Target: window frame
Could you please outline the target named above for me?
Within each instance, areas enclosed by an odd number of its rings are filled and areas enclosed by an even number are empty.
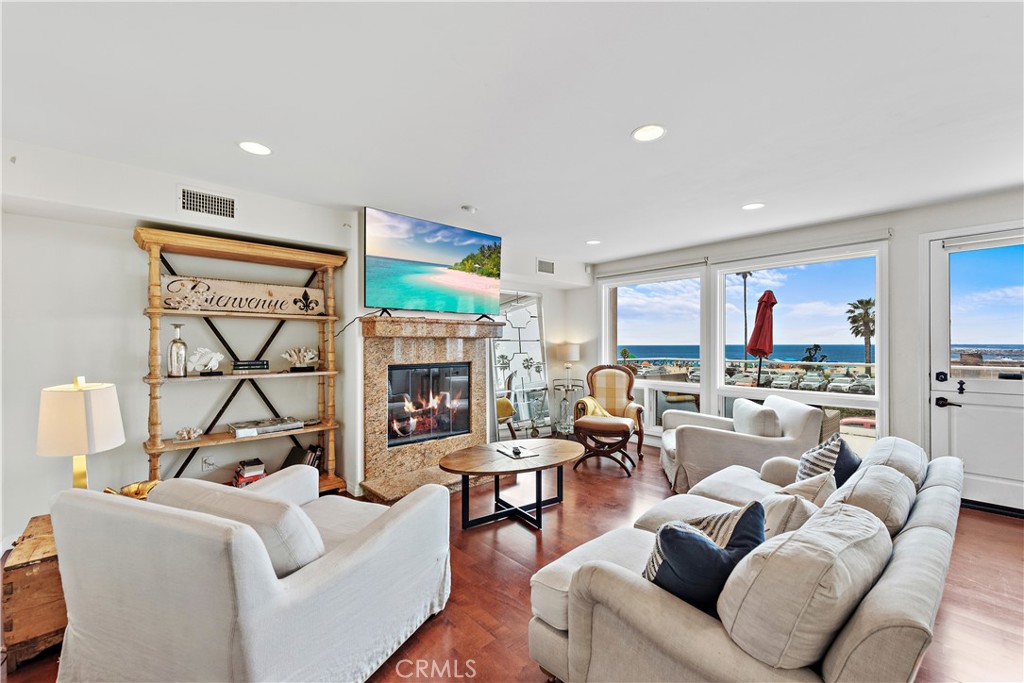
[[[663,430],[656,422],[657,416],[650,406],[657,406],[657,391],[677,391],[699,395],[703,401],[702,388],[704,384],[704,368],[706,352],[707,319],[705,314],[708,270],[703,261],[698,264],[686,264],[653,270],[607,276],[599,278],[602,319],[601,340],[599,359],[602,364],[614,364],[618,363],[617,348],[617,289],[621,287],[695,278],[700,284],[700,327],[698,340],[701,383],[666,381],[634,377],[634,395],[643,392],[645,434],[660,435]]]
[[[867,241],[730,260],[708,260],[656,269],[611,275],[599,278],[601,319],[600,358],[601,363],[616,363],[617,329],[617,310],[614,289],[623,286],[686,278],[699,278],[701,288],[700,339],[700,384],[637,379],[635,386],[641,390],[653,390],[645,395],[645,407],[652,405],[646,399],[654,391],[683,391],[700,395],[703,413],[723,415],[726,396],[760,399],[774,393],[809,405],[868,409],[875,412],[876,432],[880,438],[889,433],[889,281],[888,273],[889,245],[887,238]],[[874,336],[876,391],[873,395],[833,393],[795,390],[778,391],[768,388],[725,385],[725,277],[738,272],[763,270],[863,257],[875,257],[876,332]],[[652,434],[661,434],[652,411],[646,410],[645,427]]]

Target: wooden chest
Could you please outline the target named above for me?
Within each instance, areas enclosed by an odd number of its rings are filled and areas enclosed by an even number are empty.
[[[4,564],[2,597],[3,641],[7,651],[7,666],[9,671],[14,671],[20,663],[61,642],[67,622],[67,615],[60,577],[50,515],[43,515],[32,518]]]

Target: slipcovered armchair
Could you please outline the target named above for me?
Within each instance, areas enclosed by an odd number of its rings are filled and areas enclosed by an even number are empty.
[[[389,507],[334,496],[318,497],[318,473],[313,467],[292,466],[243,489],[192,479],[172,479],[156,485],[147,502],[86,490],[64,490],[56,498],[51,512],[69,618],[57,673],[59,681],[361,681],[369,677],[428,617],[442,610],[449,596],[449,494],[443,487],[427,484]]]
[[[665,430],[662,435],[661,462],[673,490],[678,493],[684,493],[707,476],[731,465],[742,465],[757,471],[767,459],[778,456],[796,458],[818,443],[823,415],[821,409],[773,395],[766,398],[762,406],[741,397],[734,402],[732,419],[684,411],[666,410],[661,418]]]

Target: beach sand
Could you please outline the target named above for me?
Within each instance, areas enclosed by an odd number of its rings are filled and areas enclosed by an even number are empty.
[[[438,274],[427,276],[426,280],[449,289],[476,294],[483,294],[499,296],[500,290],[500,280],[462,271],[446,270]]]

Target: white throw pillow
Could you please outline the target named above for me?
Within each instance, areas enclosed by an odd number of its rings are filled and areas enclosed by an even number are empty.
[[[808,500],[798,495],[782,493],[774,493],[767,496],[760,501],[765,511],[765,540],[769,539],[777,535],[801,528],[813,514],[820,509]]]
[[[821,507],[825,502],[837,489],[833,472],[830,470],[810,478],[795,482],[781,489],[781,492],[799,496],[811,502],[816,506]]]
[[[796,531],[776,536],[753,549],[733,570],[718,600],[717,607],[723,625],[734,642],[751,656],[772,667],[790,669],[807,666],[822,659],[836,635],[881,574],[891,556],[892,544],[888,531],[874,515],[854,506],[838,504],[821,509]]]
[[[885,525],[891,536],[898,534],[906,523],[911,509],[916,498],[916,492],[913,482],[905,475],[894,468],[883,465],[873,465],[866,467],[862,467],[839,489],[829,497],[825,504],[844,503],[864,509],[872,513]]]
[[[161,482],[149,493],[148,502],[205,513],[244,523],[253,528],[264,543],[275,572],[280,579],[324,555],[325,550],[322,538],[315,526],[301,508],[289,502],[262,496],[233,487],[201,480],[176,478]]]
[[[770,408],[765,407],[747,399],[739,398],[733,403],[733,427],[735,432],[750,435],[766,437],[782,437],[781,423],[776,412]]]

